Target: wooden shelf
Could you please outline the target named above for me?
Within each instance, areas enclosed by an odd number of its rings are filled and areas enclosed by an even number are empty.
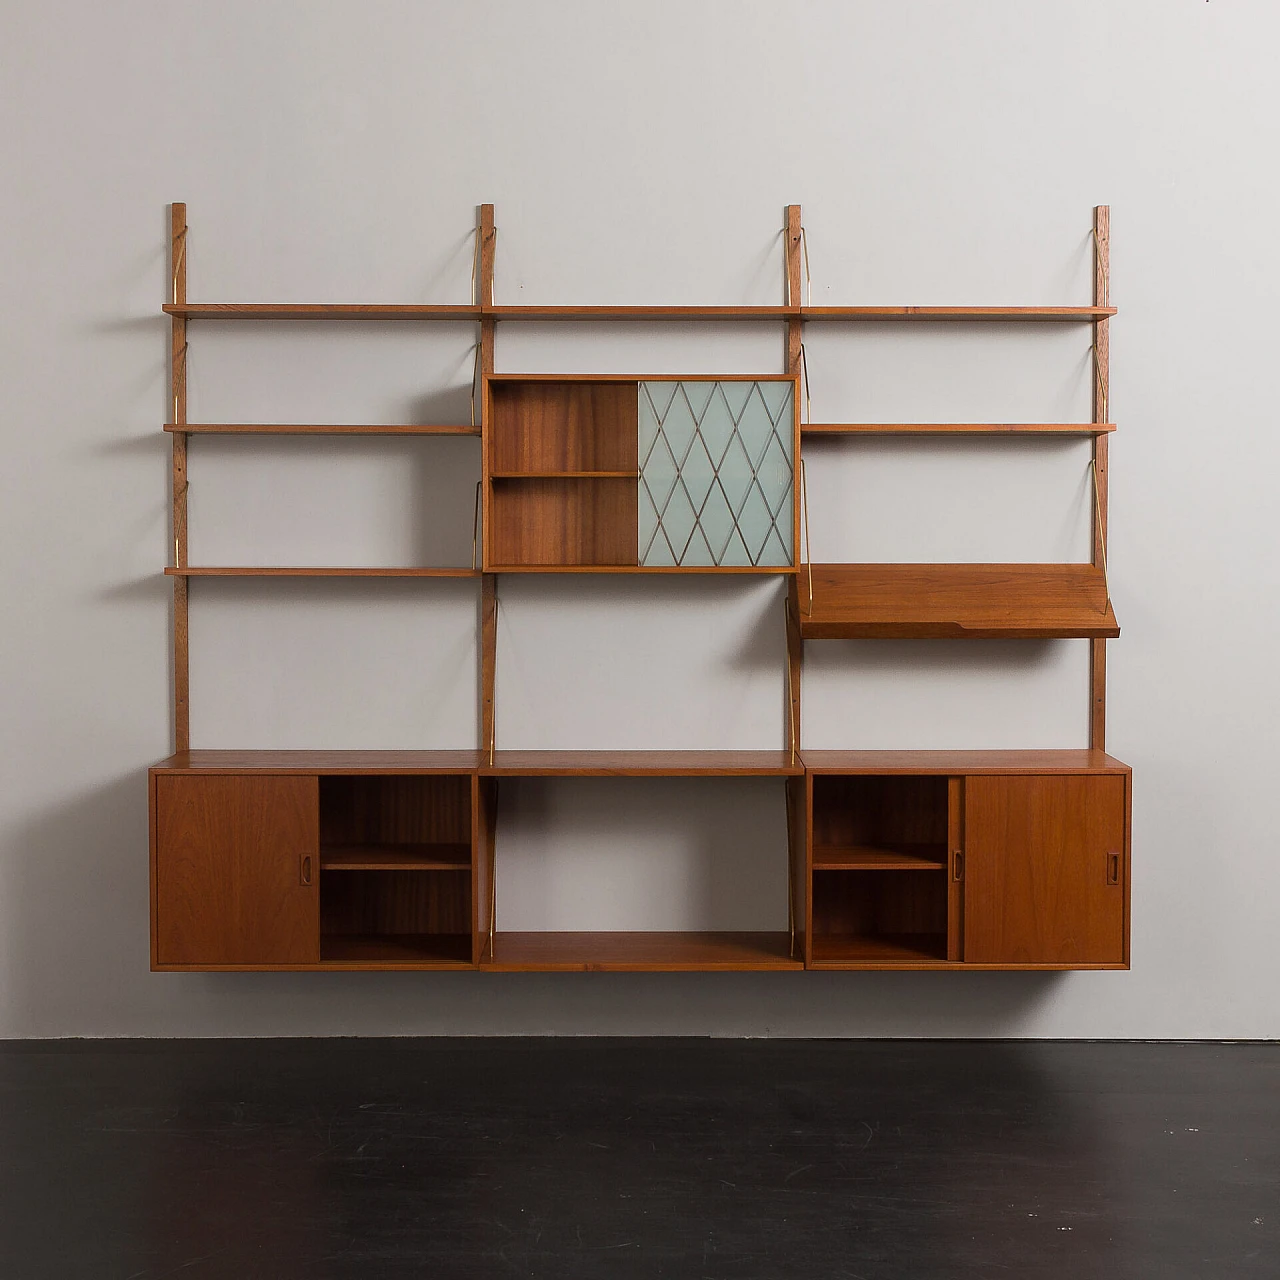
[[[868,423],[822,424],[804,423],[801,427],[802,436],[819,437],[861,435],[931,436],[948,435],[1046,435],[1092,437],[1115,432],[1115,423],[1086,424],[1082,423],[1027,423],[1005,424],[975,423]]]
[[[471,867],[471,852],[469,844],[453,843],[428,843],[424,844],[379,844],[322,846],[320,850],[320,866],[323,871],[408,870],[421,871],[469,871]]]
[[[788,932],[760,933],[705,932],[553,932],[539,933],[501,932],[495,934],[492,955],[482,959],[482,968],[511,971],[573,971],[802,970],[803,960],[790,954],[790,938]]]
[[[782,321],[799,317],[807,321],[943,320],[1028,320],[1091,321],[1116,315],[1116,308],[1092,307],[805,306],[553,305],[549,306],[444,304],[384,304],[198,303],[164,303],[164,314],[189,319],[408,321],[443,320],[545,322],[581,322],[670,321],[683,322]]]
[[[905,845],[887,848],[858,845],[850,846],[814,845],[813,852],[813,871],[899,870],[903,871],[926,870],[945,870],[947,866],[945,847],[925,845]]]
[[[815,934],[812,938],[812,964],[814,968],[829,967],[866,966],[920,962],[935,963],[946,961],[946,937],[941,934],[839,934],[831,935]]]
[[[314,435],[371,435],[378,436],[423,435],[481,436],[480,425],[373,424],[367,425],[345,424],[183,424],[165,423],[163,429],[167,432],[194,434]]]
[[[168,303],[163,306],[164,314],[190,319],[302,320],[395,321],[467,320],[478,321],[481,317],[480,306],[464,304],[332,304],[198,303]]]
[[[818,775],[936,775],[945,776],[1069,774],[1129,774],[1130,767],[1102,751],[1088,749],[919,751],[915,750],[826,750],[804,749],[802,758],[808,772]]]
[[[1114,316],[1118,309],[1111,307],[1085,306],[1076,307],[1046,306],[983,307],[915,306],[807,306],[800,310],[805,321],[884,321],[888,320],[955,321],[1094,321]]]
[[[501,305],[485,308],[484,317],[499,320],[531,322],[631,321],[776,321],[799,317],[800,308],[783,306],[630,306],[582,306],[572,305],[544,306]]]
[[[1120,631],[1109,601],[1102,569],[1088,564],[817,564],[812,566],[812,606],[807,608],[807,578],[803,567],[800,574],[801,632],[804,638],[1114,638]]]
[[[488,756],[476,750],[212,750],[178,752],[154,766],[156,772],[172,774],[199,773],[255,773],[317,775],[469,774],[475,772]]]
[[[720,575],[733,574],[762,575],[797,574],[797,569],[791,566],[642,566],[634,564],[492,564],[484,566],[484,573],[601,574],[711,574]]]
[[[532,470],[524,471],[490,470],[491,479],[517,480],[524,479],[623,479],[638,480],[639,474],[638,470],[598,470],[594,471],[574,470]]]
[[[385,970],[390,969],[473,969],[471,958],[471,937],[466,934],[385,934],[340,935],[321,935],[320,954],[320,967]]]
[[[178,568],[168,565],[164,571],[167,576],[186,577],[206,576],[217,577],[409,577],[472,578],[480,576],[480,571],[467,567],[274,567],[240,566],[229,567],[189,566]]]
[[[506,751],[496,751],[492,763],[481,763],[480,772],[486,776],[615,776],[648,777],[706,776],[797,776],[805,772],[799,757],[785,751]]]

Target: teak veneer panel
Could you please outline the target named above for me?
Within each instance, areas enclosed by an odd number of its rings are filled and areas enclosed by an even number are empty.
[[[666,777],[689,776],[794,776],[803,774],[803,765],[789,752],[779,751],[513,751],[496,751],[492,764],[482,763],[480,773],[486,776],[607,776]]]
[[[319,960],[317,780],[306,777],[161,776],[156,779],[153,896],[155,964],[198,966],[213,964],[314,964]]]
[[[486,958],[481,967],[497,970],[526,971],[581,971],[798,970],[804,967],[800,957],[790,955],[790,936],[784,932],[498,932],[495,936],[492,959]]]
[[[801,577],[801,629],[805,638],[1050,638],[1119,636],[1119,628],[1108,599],[1105,576],[1100,568],[1090,564],[813,564],[812,569],[812,606],[806,610],[806,578]]]
[[[971,777],[965,784],[965,960],[990,963],[1124,963],[1127,888],[1126,779],[1119,777]]]

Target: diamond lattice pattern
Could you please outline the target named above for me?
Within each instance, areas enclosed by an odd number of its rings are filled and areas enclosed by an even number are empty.
[[[639,383],[639,564],[646,566],[785,566],[793,563],[794,440],[793,385],[790,381],[652,381]]]

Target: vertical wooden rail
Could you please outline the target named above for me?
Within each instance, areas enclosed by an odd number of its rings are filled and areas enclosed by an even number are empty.
[[[807,798],[803,780],[787,779],[788,809],[788,841],[790,954],[795,955],[796,933],[800,933],[801,957],[807,961],[807,934],[805,927],[808,898],[808,859],[806,830]],[[800,625],[798,578],[793,574],[788,577],[786,609],[788,741],[793,764],[801,747],[801,675],[803,647]],[[802,303],[801,284],[802,221],[800,205],[787,205],[785,211],[786,305],[799,309]],[[787,319],[786,372],[793,377],[801,375],[803,324],[798,312]],[[795,563],[799,563],[801,544],[799,486],[795,483],[793,530]],[[801,440],[798,430],[795,439],[795,476],[799,477]],[[799,419],[801,387],[797,380],[795,394],[797,423]]]
[[[486,532],[490,525],[488,471],[488,397],[484,388],[484,377],[494,371],[496,322],[489,312],[493,305],[493,285],[496,236],[493,204],[482,204],[479,209],[478,238],[479,269],[476,282],[477,294],[475,301],[482,309],[480,325],[480,418],[482,455],[481,536],[482,548],[487,544]],[[496,575],[486,573],[482,577],[481,610],[481,750],[487,752],[491,763],[496,745],[495,710],[496,632],[497,586]],[[487,552],[482,551],[481,564],[488,560]]]
[[[789,579],[787,606],[787,632],[789,744],[793,759],[801,746],[801,672],[803,645],[800,633],[799,597],[795,575]],[[797,309],[802,305],[801,286],[801,206],[788,204],[785,211],[786,291],[786,304]],[[797,379],[801,373],[801,347],[803,336],[803,323],[797,311],[787,322],[786,372]],[[798,564],[800,554],[800,504],[797,493],[794,503],[794,556]],[[795,464],[797,477],[800,469],[800,441],[797,437]],[[797,382],[796,398],[798,414],[800,389]]]
[[[173,582],[174,706],[174,750],[180,752],[190,750],[188,618],[188,577],[175,575]],[[175,568],[188,565],[187,524],[187,432],[174,430],[172,434],[172,526]],[[174,315],[171,320],[171,408],[175,428],[187,423],[187,322],[185,317]],[[187,223],[185,203],[173,203],[171,207],[170,282],[171,302],[184,304],[187,299]]]
[[[1093,462],[1096,478],[1092,540],[1092,563],[1097,566],[1105,565],[1108,522],[1108,435],[1104,433],[1093,436]],[[1093,639],[1090,643],[1090,746],[1098,750],[1105,750],[1106,710],[1106,639]],[[1093,419],[1095,423],[1109,422],[1109,320],[1104,317],[1094,322]],[[1097,206],[1094,210],[1094,306],[1109,306],[1109,206]]]

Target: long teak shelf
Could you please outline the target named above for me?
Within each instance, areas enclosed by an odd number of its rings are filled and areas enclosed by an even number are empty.
[[[426,424],[269,424],[219,424],[165,423],[163,429],[169,433],[239,435],[374,435],[393,436],[408,435],[481,436],[480,425]]]
[[[460,320],[486,319],[531,322],[648,321],[775,321],[794,319],[809,321],[938,320],[1036,320],[1091,321],[1116,315],[1116,308],[1091,306],[812,306],[798,307],[759,305],[732,306],[658,305],[559,305],[377,304],[167,303],[162,308],[167,315],[188,319]]]
[[[991,638],[1112,638],[1120,633],[1109,599],[1104,572],[1091,564],[813,564],[811,601],[806,600],[807,578],[802,570],[800,620],[802,636],[816,639]]]
[[[395,577],[473,578],[479,576],[479,571],[468,567],[305,567],[227,566],[167,566],[164,571],[167,576],[182,577]]]

